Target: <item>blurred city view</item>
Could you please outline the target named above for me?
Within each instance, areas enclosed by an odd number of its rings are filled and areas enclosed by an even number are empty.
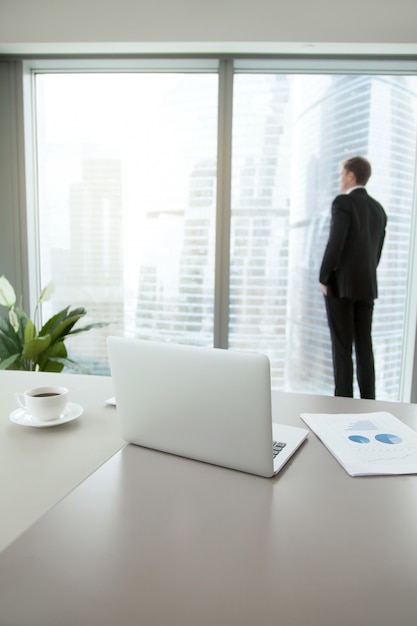
[[[215,322],[215,293],[217,194],[218,76],[214,73],[125,73],[69,74],[45,73],[36,76],[38,210],[41,283],[53,279],[58,287],[45,315],[71,304],[86,307],[90,321],[107,320],[111,325],[67,342],[73,356],[95,374],[109,373],[105,339],[109,333],[212,347]],[[340,161],[357,153],[369,157],[374,171],[367,190],[383,204],[388,214],[387,236],[379,270],[379,292],[374,319],[374,343],[377,377],[377,398],[399,400],[405,316],[409,294],[409,251],[415,181],[417,121],[417,77],[394,75],[305,75],[237,73],[234,77],[232,136],[230,246],[223,271],[229,276],[229,305],[227,309],[228,348],[264,352],[271,358],[272,388],[332,395],[333,381],[329,336],[323,300],[318,283],[319,268],[328,233],[331,201],[336,196]]]

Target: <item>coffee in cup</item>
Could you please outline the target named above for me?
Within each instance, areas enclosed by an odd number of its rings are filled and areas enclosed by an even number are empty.
[[[15,398],[20,407],[39,421],[49,421],[57,419],[64,411],[68,402],[68,388],[61,386],[45,386],[43,387],[38,387],[27,390],[23,393],[19,392],[15,393]]]

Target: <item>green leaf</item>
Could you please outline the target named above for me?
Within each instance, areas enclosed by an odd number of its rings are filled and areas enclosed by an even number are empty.
[[[7,358],[1,360],[0,363],[0,370],[5,370],[17,360],[20,355],[21,354],[16,354],[12,355]]]
[[[54,357],[50,357],[50,361],[52,361],[60,363],[68,369],[79,374],[92,374],[87,368],[71,359],[67,358]]]
[[[39,367],[39,371],[58,373],[60,373],[64,368],[64,364],[59,361],[55,359],[48,359],[40,369]]]
[[[37,334],[36,328],[32,320],[28,319],[24,330],[24,343],[26,344],[31,340],[35,338]]]
[[[8,332],[8,327],[9,329],[10,324],[4,317],[0,316],[0,330],[3,330],[3,332]]]
[[[90,324],[83,327],[72,330],[67,334],[67,336],[72,335],[90,330],[94,328],[101,328],[109,325],[112,322],[95,322]]]
[[[25,328],[30,319],[23,310],[18,307],[15,307],[15,312],[17,316],[19,323],[19,327],[17,333],[18,339],[22,348],[23,348],[24,340],[24,334]]]
[[[80,316],[78,314],[77,316],[69,317],[61,322],[61,324],[53,331],[52,336],[54,342],[58,339],[62,340],[66,338],[70,333],[71,335],[71,330],[78,320],[79,320]]]
[[[83,308],[78,308],[70,310],[70,306],[67,307],[58,312],[51,317],[45,324],[41,330],[41,332],[50,333],[55,328],[64,320],[75,315],[81,317],[86,314],[86,310]]]
[[[48,334],[52,335],[51,343],[54,343],[58,339],[64,339],[69,333],[72,328],[79,319],[86,314],[86,310],[82,308],[74,309],[69,312],[69,307],[66,308],[55,315],[44,325],[39,334],[40,336]]]
[[[27,342],[24,346],[22,355],[24,359],[31,360],[36,360],[39,355],[43,352],[50,346],[51,342],[51,336],[47,335],[49,336],[43,337],[38,337]]]
[[[23,348],[18,335],[14,331],[11,325],[8,322],[8,327],[5,331],[0,325],[0,357],[4,357],[8,356],[17,352],[21,353]]]
[[[67,358],[67,351],[64,343],[62,342],[57,342],[51,345],[50,348],[40,355],[38,361],[38,365],[39,371],[57,372],[61,372],[65,365],[60,360]]]
[[[53,315],[43,326],[39,332],[40,337],[41,335],[51,334],[54,329],[64,319],[68,316],[68,312],[70,307],[69,306],[64,309]]]

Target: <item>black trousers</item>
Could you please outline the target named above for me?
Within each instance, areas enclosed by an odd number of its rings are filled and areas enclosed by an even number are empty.
[[[329,290],[328,294],[325,298],[326,309],[331,338],[335,387],[335,396],[353,397],[353,373],[352,346],[355,345],[356,363],[356,372],[361,398],[375,399],[375,374],[373,350],[371,333],[374,302],[353,301],[333,296]]]

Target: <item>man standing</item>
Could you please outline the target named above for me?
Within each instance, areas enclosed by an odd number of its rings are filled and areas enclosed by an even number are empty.
[[[344,161],[341,167],[339,182],[340,193],[333,202],[329,239],[322,261],[319,278],[324,296],[331,339],[336,396],[353,397],[353,378],[352,345],[355,345],[357,376],[361,398],[375,399],[375,374],[371,332],[374,302],[378,295],[377,282],[377,269],[384,241],[387,218],[383,207],[367,193],[365,186],[371,175],[371,164],[363,157],[355,156]]]

